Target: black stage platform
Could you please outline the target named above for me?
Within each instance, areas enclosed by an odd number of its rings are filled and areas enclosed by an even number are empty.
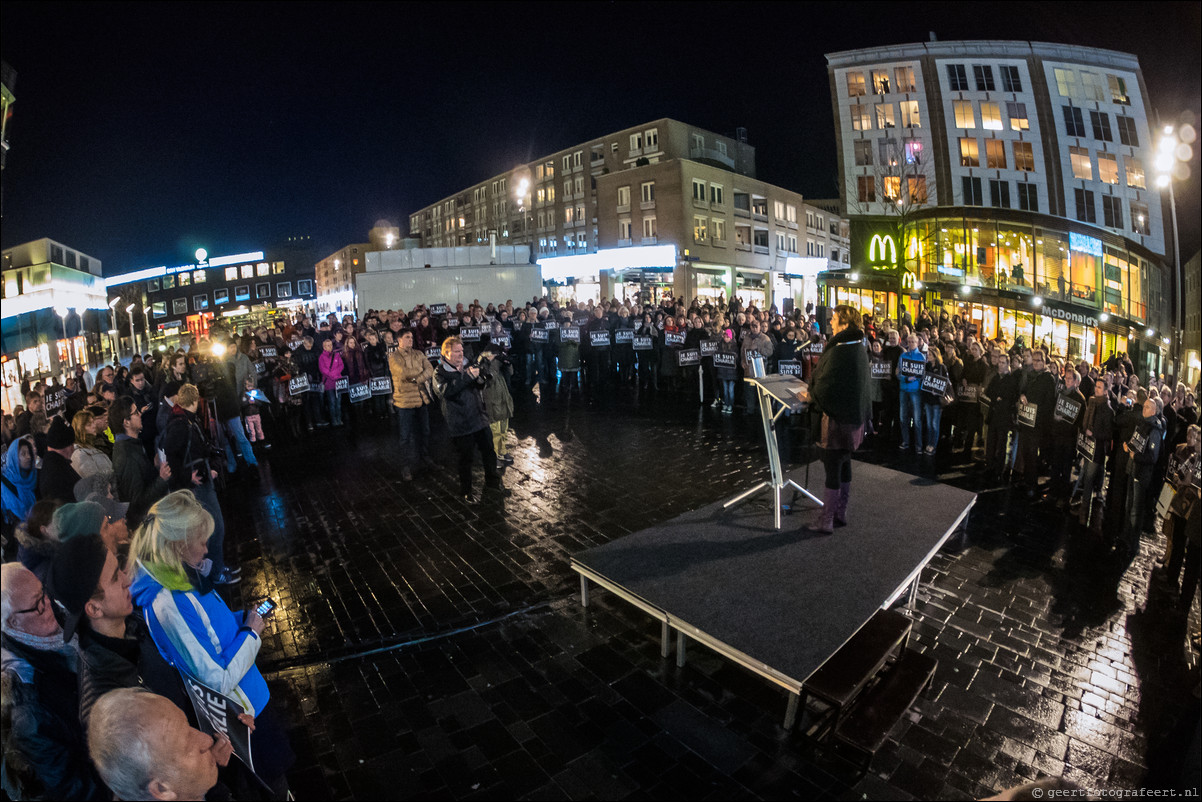
[[[977,497],[972,493],[878,466],[853,461],[853,484],[847,524],[832,535],[816,535],[799,530],[813,516],[810,509],[798,510],[776,531],[770,503],[751,501],[727,510],[721,501],[572,557],[572,568],[581,575],[582,603],[587,606],[589,580],[615,593],[662,623],[662,654],[668,657],[670,629],[678,631],[677,664],[684,665],[686,637],[696,640],[791,691],[785,724],[792,727],[802,682],[855,633],[878,608],[888,607],[909,589],[911,603],[924,566],[965,519]],[[803,469],[788,476],[802,484]],[[815,473],[813,490],[822,483]]]

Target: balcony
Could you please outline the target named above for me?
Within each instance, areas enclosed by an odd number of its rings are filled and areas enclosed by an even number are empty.
[[[616,208],[617,213],[624,213],[629,212],[631,207],[629,203],[623,204],[619,203]]]
[[[658,240],[657,236],[643,236],[641,242],[642,245],[653,245],[657,244]]]
[[[734,170],[736,165],[735,160],[727,154],[714,148],[704,147],[699,147],[693,144],[689,150],[689,158],[703,163],[709,163],[715,166],[719,166]]]
[[[652,210],[656,208],[655,200],[654,199],[650,200],[640,201],[640,210]]]
[[[617,243],[619,247],[627,247],[632,245],[632,239],[626,238],[628,239],[618,239]]]
[[[752,247],[749,243],[741,241],[736,241],[735,246],[736,250],[750,252]]]
[[[769,254],[769,247],[766,245],[755,245],[753,248],[754,253],[759,254],[765,255]]]
[[[724,248],[728,247],[728,243],[726,239],[720,239],[716,237],[710,237],[710,243],[713,247]]]

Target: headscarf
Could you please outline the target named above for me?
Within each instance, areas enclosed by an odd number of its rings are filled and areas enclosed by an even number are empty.
[[[20,455],[19,450],[23,442],[28,444],[32,451],[36,454],[32,441],[26,438],[19,438],[11,443],[9,447],[3,473],[5,479],[0,496],[4,510],[9,512],[19,520],[23,521],[36,501],[37,468],[33,465],[26,474],[21,472],[20,465]],[[9,488],[9,483],[16,489],[15,493]]]

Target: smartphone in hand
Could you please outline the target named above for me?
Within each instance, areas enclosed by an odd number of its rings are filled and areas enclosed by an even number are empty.
[[[271,617],[274,613],[278,605],[274,600],[268,598],[263,600],[254,608],[254,612],[264,619]]]

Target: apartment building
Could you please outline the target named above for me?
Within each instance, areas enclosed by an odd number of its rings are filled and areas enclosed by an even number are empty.
[[[1170,282],[1164,266],[1165,235],[1160,198],[1146,175],[1154,156],[1147,92],[1136,56],[1113,51],[1038,42],[994,41],[932,41],[827,54],[838,147],[842,210],[850,221],[852,269],[843,279],[831,278],[828,302],[855,302],[867,310],[896,314],[903,306],[915,312],[919,302],[962,316],[988,335],[1048,344],[1059,353],[1098,362],[1114,351],[1128,352],[1145,371],[1159,369],[1168,317]]]
[[[794,302],[803,295],[806,279],[814,295],[816,273],[847,258],[846,224],[829,227],[830,212],[806,206],[800,195],[756,180],[754,149],[741,131],[731,138],[666,118],[622,130],[550,154],[450,196],[410,215],[410,234],[429,246],[529,244],[552,293],[576,298],[631,297],[637,292],[644,298],[738,295],[762,305],[776,297]]]

